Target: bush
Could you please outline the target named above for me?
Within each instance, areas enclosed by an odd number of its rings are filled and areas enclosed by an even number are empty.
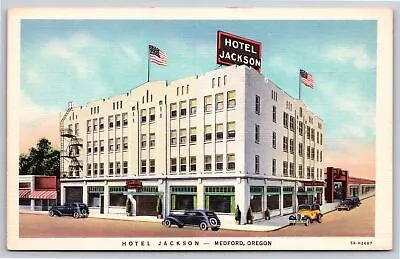
[[[163,214],[162,213],[162,204],[160,196],[157,200],[156,211],[157,215]]]
[[[127,198],[126,203],[126,212],[129,213],[131,212],[132,206],[131,202],[130,202],[129,198]]]
[[[238,205],[237,206],[235,209],[235,219],[236,221],[240,221],[241,217],[241,212]]]
[[[270,210],[267,208],[264,213],[264,218],[267,220],[271,219],[270,218]]]
[[[253,220],[253,214],[252,209],[250,204],[248,211],[247,212],[247,220],[251,220],[249,221]]]

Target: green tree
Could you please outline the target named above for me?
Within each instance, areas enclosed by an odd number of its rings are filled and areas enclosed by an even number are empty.
[[[60,152],[52,146],[50,141],[42,137],[38,142],[36,146],[31,148],[27,154],[21,154],[19,157],[19,175],[39,175],[58,176],[60,169]]]

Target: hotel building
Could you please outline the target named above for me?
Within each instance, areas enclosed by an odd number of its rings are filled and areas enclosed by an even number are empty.
[[[256,219],[261,219],[268,207],[272,216],[285,215],[293,212],[298,204],[316,201],[322,204],[324,199],[323,148],[323,121],[309,110],[303,102],[290,96],[254,69],[244,66],[231,66],[207,72],[203,75],[184,78],[168,83],[164,81],[148,82],[123,94],[91,102],[84,106],[74,106],[71,102],[60,122],[61,144],[61,203],[76,201],[87,203],[92,213],[125,213],[125,203],[128,198],[133,203],[133,214],[155,216],[157,198],[161,198],[163,214],[188,209],[207,209],[215,211],[222,220],[234,220],[233,216],[236,206],[240,207],[243,223],[250,203]],[[130,180],[139,180],[144,187],[139,190],[128,190],[125,183]]]

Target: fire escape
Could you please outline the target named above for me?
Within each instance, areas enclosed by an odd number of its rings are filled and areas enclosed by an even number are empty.
[[[77,137],[77,131],[74,135],[74,132],[72,128],[72,124],[67,127],[64,126],[64,122],[70,112],[73,108],[72,103],[69,103],[68,108],[60,122],[60,135],[61,139],[60,144],[60,164],[61,178],[75,178],[79,177],[81,172],[83,168],[83,164],[82,160],[78,160],[80,147],[82,149],[82,139]]]

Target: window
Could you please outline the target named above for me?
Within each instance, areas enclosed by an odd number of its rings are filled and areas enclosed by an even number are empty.
[[[205,155],[204,158],[204,171],[211,171],[212,169],[212,159],[210,155]]]
[[[141,123],[146,123],[147,119],[147,117],[146,113],[147,113],[146,109],[142,109],[141,112]]]
[[[303,143],[299,143],[299,156],[301,156],[301,158],[304,154]]]
[[[236,91],[234,90],[232,91],[228,91],[227,93],[227,97],[228,101],[227,108],[235,108],[236,104]]]
[[[216,140],[222,140],[223,138],[223,125],[221,122],[220,124],[216,124]]]
[[[307,179],[310,179],[310,175],[311,175],[310,171],[310,167],[308,165],[307,170]]]
[[[259,155],[256,155],[255,158],[255,172],[257,175],[260,171],[260,162],[259,157],[260,159]]]
[[[257,145],[260,141],[260,126],[256,124],[255,127],[255,143],[257,143]]]
[[[260,103],[261,101],[260,96],[256,95],[255,100],[255,113],[259,115],[260,115],[261,108],[260,105],[261,105]]]
[[[91,132],[91,120],[87,120],[87,132]]]
[[[155,159],[150,159],[150,173],[153,174],[155,173]]]
[[[99,164],[95,163],[93,165],[93,172],[94,176],[97,176],[98,172],[98,165]]]
[[[190,109],[190,115],[195,115],[197,110],[197,99],[193,99],[189,101]]]
[[[298,168],[299,176],[301,178],[303,178],[304,177],[303,172],[303,165],[301,164],[300,163]]]
[[[227,125],[227,138],[230,139],[235,139],[235,122],[228,122]]]
[[[114,123],[113,116],[109,116],[108,119],[109,129],[112,129],[114,127]]]
[[[217,83],[218,87],[222,84],[220,84],[221,79],[222,78],[218,77],[218,85]]]
[[[276,174],[276,159],[272,159],[272,175],[275,176]]]
[[[186,101],[182,101],[181,103],[180,101],[180,116],[186,116],[187,114],[187,110]]]
[[[94,141],[93,144],[93,152],[95,155],[98,151],[98,141]]]
[[[141,148],[146,148],[147,144],[147,135],[146,134],[142,134],[141,137]]]
[[[187,133],[186,129],[180,129],[180,144],[182,145],[186,144]]]
[[[319,151],[317,148],[316,153],[316,160],[318,163],[319,159]]]
[[[303,122],[299,122],[299,132],[300,136],[303,136],[303,132],[304,134],[303,129]]]
[[[128,171],[128,161],[123,161],[123,174],[126,175],[127,175]]]
[[[204,141],[211,141],[212,139],[212,129],[211,125],[206,125],[204,128]]]
[[[311,131],[311,140],[314,141],[315,141],[315,129],[312,128]]]
[[[310,146],[307,146],[307,159],[310,159]]]
[[[113,175],[114,173],[114,164],[115,163],[111,162],[109,164],[109,175]]]
[[[283,176],[288,176],[288,162],[287,161],[283,161]]]
[[[314,167],[311,167],[311,178],[314,179],[315,178],[314,171]]]
[[[290,162],[289,169],[290,178],[291,177],[295,177],[294,174],[294,163]]]
[[[288,138],[287,137],[283,137],[283,150],[284,152],[288,152]]]
[[[184,86],[182,86],[181,89],[181,93],[183,96],[184,92]]]
[[[322,162],[322,149],[320,152],[320,162]]]
[[[310,128],[311,127],[307,126],[307,139],[310,139]]]
[[[147,171],[147,167],[146,162],[148,161],[144,160],[141,160],[141,173],[146,173]]]
[[[192,127],[191,129],[190,127],[190,143],[195,143],[197,140],[197,132],[196,127]]]
[[[295,127],[294,118],[293,116],[290,116],[290,130],[294,132],[295,131]]]
[[[104,174],[104,163],[100,163],[99,166],[100,170],[100,174],[98,175],[103,176]]]
[[[224,79],[224,81],[223,82],[225,86],[227,82],[227,76],[225,74]]]
[[[311,159],[314,160],[315,156],[315,149],[313,146],[311,149]]]
[[[321,132],[320,139],[320,143],[322,146],[322,134]]]
[[[190,171],[196,171],[196,156],[190,156]]]
[[[222,154],[219,154],[215,155],[215,170],[218,171],[222,171],[223,169],[223,156]]]
[[[89,162],[87,165],[87,176],[91,176],[91,165]]]
[[[215,78],[212,78],[212,88],[216,87],[215,86]]]
[[[293,154],[294,154],[294,148],[295,150],[294,143],[294,139],[290,139],[289,144],[290,153]]]
[[[100,117],[102,118],[99,118],[99,129],[100,131],[104,130],[104,117]]]
[[[118,129],[121,125],[121,116],[119,115],[115,115],[116,125],[116,126]]]
[[[276,148],[276,132],[273,132],[272,135],[272,146],[275,150]]]
[[[212,97],[210,94],[209,96],[205,96],[204,99],[204,112],[207,113],[211,112],[212,110]]]
[[[92,146],[91,142],[87,142],[87,153],[90,154],[92,150]]]
[[[97,119],[93,119],[93,131],[97,131],[98,129],[98,120]]]
[[[151,107],[149,110],[149,121],[150,123],[155,121],[155,107]]]
[[[303,116],[303,111],[301,106],[299,109],[300,118],[301,117]]]
[[[114,151],[114,140],[113,139],[109,139],[109,151],[112,151],[110,152]]]
[[[177,143],[177,131],[175,130],[171,130],[170,135],[171,135],[170,138],[170,144],[172,145],[176,145]]]
[[[227,154],[227,170],[232,171],[230,170],[235,170],[235,154]]]
[[[319,143],[319,132],[317,130],[317,143]]]
[[[276,122],[276,106],[273,106],[273,110],[272,117],[273,122],[277,123]]]
[[[100,140],[100,152],[103,153],[104,153],[104,140]]]
[[[128,150],[128,137],[123,137],[123,149],[124,151]]]
[[[79,136],[79,123],[76,123],[75,126],[75,135]]]
[[[127,113],[123,113],[122,116],[123,125],[125,128],[128,124],[128,114]]]
[[[170,161],[170,168],[171,172],[176,173],[177,169],[177,163],[176,158],[171,158]]]
[[[120,138],[116,138],[116,150],[117,152],[120,151],[121,139]]]
[[[284,112],[283,115],[283,123],[285,128],[288,128],[288,113]]]
[[[155,146],[155,133],[150,133],[149,138],[149,144],[151,148],[154,148]]]
[[[217,93],[215,99],[216,103],[216,109],[217,111],[222,110],[223,110],[224,103],[223,102],[223,97],[224,99],[223,93],[219,93],[218,95]]]
[[[180,171],[182,172],[186,172],[187,170],[186,164],[187,165],[186,157],[180,157]]]
[[[170,106],[170,117],[172,118],[176,118],[177,114],[177,105],[176,103],[172,103]]]

